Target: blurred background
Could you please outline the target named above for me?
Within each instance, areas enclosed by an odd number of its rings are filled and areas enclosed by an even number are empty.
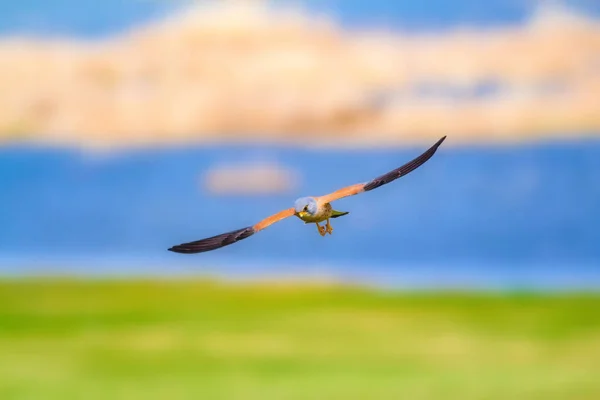
[[[55,398],[362,399],[599,398],[600,304],[600,2],[593,0],[550,1],[534,0],[376,0],[368,1],[155,0],[33,0],[0,4],[0,398]],[[416,157],[444,135],[449,136],[430,162],[392,185],[335,203],[337,209],[351,213],[333,221],[334,235],[324,237],[294,218],[283,221],[249,239],[213,252],[189,256],[166,251],[173,245],[249,226],[309,195],[323,195],[344,186],[369,180]]]

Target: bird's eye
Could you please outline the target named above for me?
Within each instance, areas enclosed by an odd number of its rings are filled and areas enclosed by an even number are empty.
[[[308,211],[308,205],[304,207],[303,211],[306,211],[304,212]]]

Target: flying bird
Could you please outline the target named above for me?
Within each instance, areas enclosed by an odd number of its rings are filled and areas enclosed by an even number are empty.
[[[316,224],[318,231],[321,236],[332,234],[333,230],[329,220],[349,214],[345,212],[334,210],[331,203],[336,200],[370,191],[389,183],[415,170],[429,160],[447,137],[444,136],[422,154],[404,165],[365,183],[361,183],[348,186],[326,195],[315,197],[302,197],[296,200],[294,206],[266,218],[254,225],[208,238],[174,246],[167,250],[174,252],[188,254],[200,253],[217,249],[227,246],[247,238],[277,222],[289,217],[295,216],[302,220],[305,224],[312,223]],[[325,222],[324,227],[318,224]]]

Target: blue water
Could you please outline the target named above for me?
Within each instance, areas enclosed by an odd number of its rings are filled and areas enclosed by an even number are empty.
[[[600,142],[546,143],[508,147],[456,147],[447,145],[451,138],[426,165],[400,180],[368,193],[338,201],[335,206],[351,215],[334,220],[335,233],[322,239],[313,225],[305,225],[297,219],[288,219],[246,240],[214,252],[191,256],[165,251],[170,246],[254,224],[262,218],[292,205],[294,199],[304,195],[322,195],[345,185],[366,181],[418,155],[425,147],[371,151],[338,151],[256,146],[144,149],[94,156],[72,149],[53,149],[15,146],[0,148],[0,222],[0,271],[14,273],[16,266],[64,267],[70,263],[81,272],[108,271],[119,271],[122,264],[131,270],[170,273],[210,268],[242,274],[262,268],[265,272],[305,271],[313,267],[320,271],[352,272],[371,277],[382,276],[419,280],[436,278],[489,279],[499,274],[506,279],[553,279],[566,284],[571,280],[600,286]],[[201,185],[201,174],[218,165],[265,159],[299,172],[302,181],[292,193],[270,196],[218,196],[207,192]]]
[[[351,28],[356,27],[383,26],[394,29],[423,30],[443,29],[459,25],[484,26],[515,24],[522,22],[533,13],[537,2],[528,0],[425,0],[421,1],[407,0],[305,0],[300,2],[313,12],[331,14],[343,25]],[[140,23],[154,20],[185,6],[190,1],[176,0],[105,0],[101,1],[89,0],[24,0],[0,2],[0,34],[12,34],[16,33],[38,35],[96,37],[110,35],[130,28]],[[600,16],[600,2],[593,0],[568,0],[561,2],[570,8],[589,15]],[[274,4],[284,3],[280,0],[271,0]]]

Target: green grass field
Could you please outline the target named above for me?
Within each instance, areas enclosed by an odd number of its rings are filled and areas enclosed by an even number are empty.
[[[0,280],[0,399],[446,399],[600,399],[600,295],[546,295],[408,294],[329,286],[257,284],[221,284],[198,281],[132,281]]]

